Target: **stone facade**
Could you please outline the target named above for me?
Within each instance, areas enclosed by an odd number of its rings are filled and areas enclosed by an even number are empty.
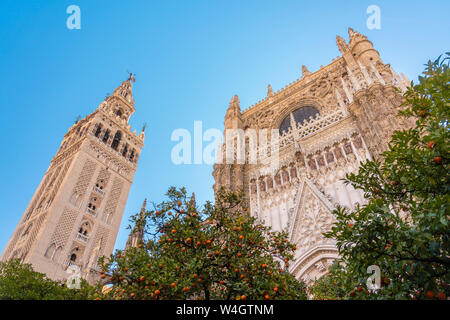
[[[342,55],[333,60],[330,64],[313,73],[303,66],[301,78],[275,93],[269,84],[266,97],[245,111],[241,111],[238,96],[233,96],[225,116],[225,140],[222,151],[227,149],[227,131],[242,130],[245,138],[250,129],[278,129],[280,133],[279,140],[278,165],[274,168],[268,164],[272,155],[269,151],[265,157],[270,159],[253,164],[234,161],[219,163],[214,166],[215,191],[222,187],[233,190],[243,189],[249,201],[251,214],[278,231],[288,231],[291,241],[297,244],[295,262],[289,268],[296,277],[308,283],[314,279],[325,274],[329,265],[339,257],[334,241],[325,239],[321,234],[329,229],[333,222],[332,210],[338,204],[351,209],[358,203],[364,202],[364,194],[339,180],[348,173],[357,171],[361,161],[374,158],[384,151],[394,130],[407,127],[413,124],[396,116],[402,101],[402,95],[409,83],[404,74],[400,77],[389,65],[384,63],[370,41],[363,35],[349,28],[349,43],[337,35],[337,45]],[[256,147],[260,159],[264,158],[259,140]],[[245,140],[246,155],[249,154],[250,143]]]
[[[138,136],[128,123],[130,117],[135,111],[132,93],[132,82],[134,78],[130,74],[130,78],[122,83],[111,96],[107,97],[93,113],[76,122],[66,133],[60,146],[1,257],[2,262],[11,258],[20,258],[23,262],[32,264],[35,270],[47,274],[49,278],[61,280],[69,277],[74,270],[80,270],[82,276],[92,282],[98,275],[98,257],[108,256],[112,253],[125,206],[136,169],[139,155],[143,146],[145,136],[143,130]]]

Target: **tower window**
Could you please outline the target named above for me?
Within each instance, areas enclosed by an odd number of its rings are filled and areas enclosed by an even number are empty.
[[[91,226],[90,225],[88,222],[84,222],[81,226],[78,231],[78,233],[83,235],[86,236],[90,233]]]
[[[123,149],[122,152],[122,156],[126,157],[128,150],[128,145],[126,144]]]
[[[123,113],[121,109],[119,109],[116,111],[116,115],[120,117],[124,114]]]
[[[108,141],[109,137],[110,130],[108,128],[105,132],[104,136],[102,140],[102,141],[106,143]]]
[[[70,261],[75,262],[77,258],[76,254],[74,252],[70,257]]]
[[[135,153],[134,149],[133,149],[130,154],[129,160],[132,161],[133,161],[135,154]]]
[[[100,134],[102,130],[102,128],[101,124],[98,124],[95,132],[95,136],[98,137],[99,137]]]
[[[117,131],[115,135],[112,143],[111,146],[114,150],[117,150],[119,144],[121,139],[121,132],[119,131]]]

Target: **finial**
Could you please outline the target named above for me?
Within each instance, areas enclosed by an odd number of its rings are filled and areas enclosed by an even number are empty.
[[[81,120],[81,116],[79,114],[76,118],[75,123],[76,124]]]
[[[147,124],[148,123],[144,122],[141,132],[144,132],[147,126]]]
[[[237,94],[236,93],[234,97],[234,101],[239,107],[239,104],[240,102]]]
[[[190,201],[190,205],[193,207],[196,207],[196,203],[195,194],[193,191]]]
[[[141,207],[141,212],[145,211],[146,210],[147,198],[145,198],[143,202],[142,209]]]
[[[304,64],[303,66],[302,64],[302,78],[303,78],[311,74],[311,73]]]
[[[268,84],[268,85],[267,89],[268,87],[267,96],[271,97],[269,96],[273,96],[273,92],[272,88],[270,84]]]
[[[128,75],[129,73],[129,78],[126,80],[133,81],[131,82],[135,83],[135,74],[132,73],[127,70]]]
[[[350,39],[356,34],[355,30],[350,27],[348,29],[349,39]]]
[[[336,38],[336,43],[340,52],[343,54],[347,52],[349,49],[349,48],[344,39],[341,37],[337,35]]]

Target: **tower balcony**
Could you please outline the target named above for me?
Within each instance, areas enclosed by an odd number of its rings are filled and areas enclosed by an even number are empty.
[[[93,186],[93,189],[94,191],[102,196],[104,196],[105,192],[101,189],[95,186]]]
[[[73,261],[69,259],[67,259],[63,261],[62,265],[66,268],[70,267],[71,266],[76,266],[80,268],[81,266],[81,264]]]
[[[78,240],[79,240],[84,243],[87,243],[89,239],[89,237],[80,233],[77,233],[76,238]]]
[[[95,217],[97,216],[97,212],[94,210],[88,207],[86,208],[86,212]]]

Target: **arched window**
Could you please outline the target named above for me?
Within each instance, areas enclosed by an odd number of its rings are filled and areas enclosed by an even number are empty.
[[[130,154],[129,159],[131,161],[135,160],[134,159],[135,153],[134,149],[133,149]]]
[[[102,140],[102,141],[106,143],[107,142],[109,138],[110,131],[108,128],[105,132],[104,136]]]
[[[71,253],[70,260],[70,261],[75,262],[76,262],[77,257],[75,253],[73,253],[72,255]]]
[[[59,248],[58,246],[54,252],[53,257],[51,259],[54,261],[58,261],[59,256],[61,251],[62,251],[62,247],[60,245]]]
[[[126,144],[123,149],[122,152],[122,156],[126,157],[128,152],[128,145]]]
[[[123,113],[121,109],[119,109],[116,111],[116,115],[120,117],[122,117]]]
[[[96,128],[95,135],[96,137],[100,137],[99,136],[102,130],[102,125],[100,124],[98,124]]]
[[[119,144],[121,139],[121,132],[119,131],[117,131],[115,135],[112,143],[111,146],[114,150],[117,150]]]
[[[310,121],[310,118],[315,118],[319,115],[319,111],[314,107],[310,106],[306,106],[295,110],[285,117],[282,122],[279,129],[280,133],[280,135],[288,131],[291,126],[291,113],[296,125],[300,122],[300,125],[304,125],[305,121],[308,122]]]
[[[54,254],[55,248],[56,250],[56,246],[53,242],[47,249],[44,256],[48,258],[52,259],[52,258]]]
[[[104,186],[104,181],[105,180],[101,179],[96,183],[96,187],[100,189],[101,190],[103,190]]]
[[[82,223],[82,224],[79,229],[78,232],[80,234],[85,236],[89,236],[87,235],[89,234],[91,230],[91,226],[90,226],[89,222],[85,221],[87,222]]]

